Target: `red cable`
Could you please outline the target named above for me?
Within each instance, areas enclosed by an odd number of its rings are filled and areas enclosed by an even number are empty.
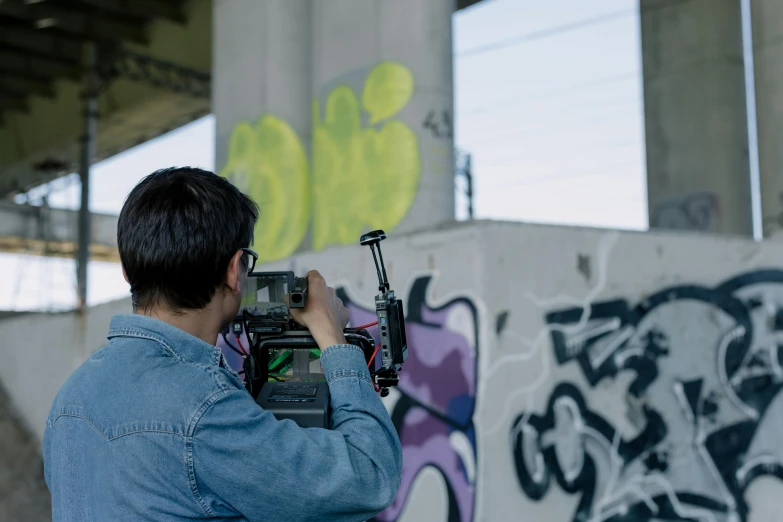
[[[380,348],[381,344],[379,343],[378,343],[375,350],[372,355],[369,361],[368,362],[368,368],[370,367]]]
[[[368,362],[368,368],[371,366],[381,346],[379,342],[376,347],[376,348]],[[355,327],[355,329],[366,329],[366,328],[378,325],[378,320],[367,324]],[[373,380],[373,385],[376,392],[380,392],[380,389]]]
[[[248,355],[248,353],[243,346],[241,342],[241,340],[239,336],[235,336],[236,339],[238,344],[244,355]]]
[[[381,346],[381,345],[382,344],[378,343],[375,350],[372,355],[368,363],[368,368],[371,366]],[[374,381],[373,380],[373,385],[376,392],[380,392],[380,389]]]
[[[364,329],[373,326],[378,325],[378,321],[376,321],[374,322],[352,328],[359,329]]]

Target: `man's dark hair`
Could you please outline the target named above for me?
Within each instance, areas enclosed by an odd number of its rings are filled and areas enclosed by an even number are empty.
[[[130,283],[134,309],[162,305],[175,312],[185,309],[202,309],[208,304],[224,280],[229,262],[238,249],[250,247],[258,214],[258,206],[225,179],[211,172],[196,168],[185,167],[161,169],[142,179],[129,194],[119,215],[118,228],[118,246],[121,262]]]

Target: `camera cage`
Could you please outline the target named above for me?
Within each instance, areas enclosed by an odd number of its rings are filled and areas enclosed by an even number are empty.
[[[360,243],[371,247],[379,280],[379,293],[375,298],[379,340],[378,341],[365,329],[375,324],[368,325],[364,328],[346,328],[344,332],[347,342],[362,348],[372,381],[382,396],[388,395],[388,387],[395,386],[399,383],[397,372],[402,370],[402,364],[407,358],[407,344],[402,303],[390,289],[379,244],[387,236],[381,229],[361,236]],[[310,350],[320,355],[320,348],[308,330],[294,321],[286,308],[286,314],[251,314],[244,306],[234,322],[234,334],[239,335],[244,331],[250,344],[249,353],[244,359],[246,386],[253,397],[257,397],[263,385],[271,379],[280,380],[270,373],[270,354],[274,351],[291,350],[292,358],[295,350]],[[307,296],[307,279],[295,277],[294,272],[253,272],[248,275],[248,279],[276,281],[285,281],[284,289],[288,291],[291,308],[304,307]],[[256,303],[259,289],[267,288],[271,283],[261,286],[257,283],[254,290]],[[302,299],[296,303],[292,302],[298,294]],[[278,307],[269,306],[269,310],[277,310]],[[275,295],[281,291],[279,287],[275,289]],[[274,297],[270,289],[270,298]]]

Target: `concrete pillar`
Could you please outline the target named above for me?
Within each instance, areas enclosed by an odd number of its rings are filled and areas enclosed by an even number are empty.
[[[751,6],[755,77],[756,115],[758,138],[761,204],[764,237],[783,236],[783,150],[781,134],[783,127],[783,56],[780,45],[783,39],[783,3],[778,0],[751,0]]]
[[[332,0],[328,2],[314,2],[314,134],[313,246],[318,249],[326,245],[354,242],[362,230],[377,228],[399,232],[431,227],[454,219],[452,16],[455,0]]]
[[[281,259],[297,251],[356,243],[363,232],[379,228],[395,234],[434,226],[454,220],[453,83],[451,18],[456,4],[451,0],[215,0],[213,108],[216,118],[216,169],[246,191],[261,205],[262,215],[256,234],[256,247],[263,261]]]
[[[254,199],[262,207],[254,244],[262,262],[286,257],[299,248],[305,236],[309,220],[309,152],[311,136],[311,0],[215,0],[213,8],[213,92],[212,107],[216,122],[216,171],[229,179]]]
[[[748,148],[740,0],[692,0],[685,2],[640,0],[649,215],[651,228],[684,229],[748,236],[753,234]]]

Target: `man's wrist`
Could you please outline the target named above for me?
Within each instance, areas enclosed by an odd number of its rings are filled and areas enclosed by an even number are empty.
[[[331,346],[343,344],[347,344],[344,334],[341,332],[331,332],[324,334],[319,334],[313,333],[313,336],[317,343],[319,347],[322,351]]]

